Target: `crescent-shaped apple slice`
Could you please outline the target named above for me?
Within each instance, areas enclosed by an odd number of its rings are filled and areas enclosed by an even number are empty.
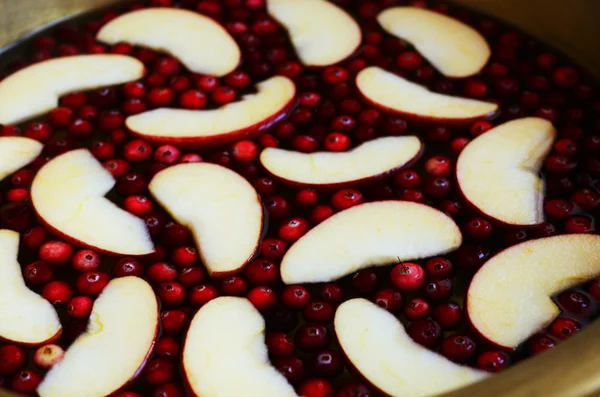
[[[458,78],[468,77],[477,73],[483,68],[489,59],[491,54],[490,48],[482,35],[471,27],[458,20],[437,12],[417,7],[392,7],[381,12],[377,17],[378,21],[384,30],[393,35],[409,42],[438,70],[443,74],[449,77]]]
[[[182,9],[168,8],[149,8],[126,13],[114,19],[102,27],[96,36],[99,41],[110,44],[125,42],[168,53],[177,58],[192,72],[217,76],[221,77],[233,71],[240,62],[241,55],[239,47],[234,40],[223,27],[212,19],[198,13]]]
[[[29,345],[38,345],[51,342],[60,336],[62,329],[58,316],[53,306],[48,301],[32,291],[27,287],[22,275],[21,267],[17,260],[19,241],[19,234],[13,231],[5,230],[0,230],[0,303],[0,340],[6,340],[20,344]]]
[[[201,147],[227,144],[239,139],[255,136],[271,126],[282,118],[292,106],[296,90],[293,81],[280,75],[257,84],[258,93],[244,96],[241,101],[231,103],[219,108],[210,110],[190,110],[163,108],[146,112],[127,118],[126,123],[128,128],[135,134],[149,141],[159,144],[176,144],[187,147]]]
[[[193,319],[184,342],[183,357],[183,371],[192,394],[196,397],[240,396],[249,395],[267,397],[297,397],[294,389],[278,371],[270,364],[265,343],[265,323],[261,315],[247,299],[234,297],[220,297],[211,301],[201,308]]]
[[[355,20],[341,8],[326,0],[267,0],[268,13],[286,28],[298,55],[303,64],[310,66],[328,66],[339,62],[351,56],[361,43],[361,29]]]
[[[29,66],[9,76],[0,82],[0,124],[15,124],[43,114],[58,106],[58,100],[60,96],[74,91],[80,91],[129,82],[143,77],[145,70],[144,65],[135,58],[123,55],[102,54],[98,55],[82,55],[51,59]]]
[[[453,363],[444,357],[421,346],[412,340],[396,317],[385,310],[365,299],[357,298],[343,303],[336,311],[334,322],[335,332],[341,347],[351,363],[369,382],[388,396],[397,397],[423,397],[436,395],[456,389],[487,378],[487,373]]]
[[[287,284],[329,282],[367,267],[389,265],[400,261],[420,259],[453,251],[461,245],[462,237],[460,230],[451,218],[439,211],[428,206],[411,202],[395,201],[379,201],[356,206],[334,215],[312,229],[291,246],[283,258],[281,265],[282,280]]]
[[[44,146],[39,142],[35,140],[23,137],[0,137],[0,181],[20,169],[29,164],[39,156]]]
[[[509,248],[492,257],[474,276],[467,293],[467,311],[471,324],[485,338],[496,345],[506,348],[515,348],[533,334],[547,326],[560,314],[560,310],[553,302],[550,297],[559,292],[585,282],[600,275],[600,235],[572,234],[551,237],[525,242]]]
[[[543,201],[545,186],[543,179],[538,174],[545,158],[551,149],[557,132],[550,121],[538,118],[522,118],[505,123],[486,132],[469,143],[461,153],[457,161],[457,180],[461,191],[467,200],[484,214],[501,222],[514,225],[533,225],[544,221]]]
[[[126,385],[135,378],[151,353],[159,328],[159,313],[157,299],[150,285],[145,281],[136,277],[125,277],[112,280],[105,288],[94,304],[86,332],[77,338],[66,352],[64,358],[49,371],[38,388],[39,397],[103,397],[111,395]]]
[[[260,242],[263,226],[263,211],[260,198],[250,183],[236,173],[224,167],[207,163],[194,163],[172,166],[156,174],[149,185],[149,189],[154,198],[180,223],[189,228],[193,234],[202,260],[212,276],[225,276],[236,272],[252,259]]]
[[[275,176],[291,184],[318,187],[339,188],[344,186],[357,184],[382,178],[390,173],[403,167],[415,159],[421,153],[422,147],[420,140],[413,136],[404,136],[402,137],[384,137],[367,142],[349,151],[336,153],[329,152],[303,153],[275,148],[268,148],[262,151],[260,158],[261,163],[266,170]]]
[[[385,111],[396,113],[415,120],[431,122],[443,122],[453,124],[462,124],[491,115],[499,108],[496,104],[470,99],[450,96],[432,92],[422,86],[409,81],[395,74],[386,71],[378,67],[370,67],[360,71],[356,78],[357,88],[368,102]]]
[[[42,222],[56,234],[76,244],[90,247],[109,254],[132,255],[145,255],[155,251],[144,221],[123,210],[104,197],[115,186],[115,179],[110,175],[86,148],[65,153],[53,159],[41,168],[33,181],[31,189],[31,198],[34,208]]]

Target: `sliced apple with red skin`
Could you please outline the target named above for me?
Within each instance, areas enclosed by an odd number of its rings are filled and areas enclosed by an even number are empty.
[[[80,149],[65,153],[55,158],[43,166],[34,178],[31,189],[31,198],[34,208],[42,222],[54,233],[78,245],[86,246],[108,254],[131,255],[145,255],[154,252],[154,247],[148,231],[143,220],[123,210],[104,197],[116,183],[113,177],[94,157],[87,149]]]
[[[323,0],[267,0],[267,6],[269,14],[286,28],[299,58],[305,65],[319,67],[332,65],[342,61],[352,55],[361,43],[361,29],[355,20],[341,8],[329,1]]]
[[[458,20],[437,12],[417,7],[393,7],[385,10],[378,15],[377,19],[384,30],[393,35],[409,42],[439,71],[448,77],[457,78],[467,77],[479,73],[489,60],[491,53],[489,46],[483,36],[473,28]]]
[[[560,314],[560,309],[551,301],[551,296],[596,277],[600,276],[600,235],[572,234],[551,237],[525,242],[504,250],[487,261],[472,279],[467,295],[467,311],[471,325],[486,339],[497,346],[509,349],[515,348],[536,332],[540,331],[548,325]]]
[[[407,118],[423,122],[440,122],[450,124],[463,124],[492,115],[499,108],[496,104],[477,100],[445,95],[433,92],[422,86],[409,81],[397,75],[377,67],[369,67],[360,71],[356,78],[356,84],[359,91],[368,102],[384,111],[401,115]]]
[[[113,45],[121,42],[125,42],[159,51],[166,52],[178,59],[192,72],[221,77],[233,71],[239,64],[241,57],[240,49],[235,41],[223,27],[212,19],[201,14],[187,10],[171,8],[149,8],[126,13],[112,20],[102,27],[96,36],[99,41]]]
[[[64,358],[49,371],[38,388],[38,394],[42,397],[101,397],[108,396],[120,390],[136,377],[151,353],[159,330],[159,312],[157,299],[150,285],[145,281],[136,277],[125,277],[112,280],[104,289],[94,304],[86,332],[77,338],[65,353]]]
[[[19,241],[19,233],[8,230],[0,230],[0,303],[0,339],[28,346],[34,346],[53,342],[59,338],[62,331],[62,327],[55,309],[48,301],[28,288],[24,281],[20,265],[17,260]]]
[[[146,112],[127,118],[126,123],[128,128],[135,134],[151,142],[158,144],[175,144],[185,147],[201,148],[207,146],[224,145],[240,139],[252,137],[261,133],[285,116],[293,104],[296,89],[294,83],[288,78],[281,76],[275,76],[257,85],[258,93],[244,96],[240,101],[231,103],[219,108],[210,110],[191,110],[163,108]]]
[[[502,223],[512,225],[532,225],[544,222],[543,204],[545,185],[539,173],[545,158],[551,149],[556,135],[556,130],[549,121],[538,118],[522,118],[505,123],[490,130],[471,141],[462,151],[457,161],[456,175],[459,187],[466,200],[484,214]]]
[[[98,55],[82,55],[51,59],[31,65],[12,74],[0,82],[0,124],[16,124],[43,114],[57,107],[60,96],[71,92],[87,90],[134,81],[143,77],[145,70],[144,65],[138,60],[130,56],[111,54],[102,54]]]
[[[10,136],[12,137],[0,137],[0,181],[4,179],[16,171],[24,167],[34,161],[39,156],[44,146],[39,142],[35,140],[23,137]]]
[[[249,394],[264,397],[297,397],[294,389],[280,373],[270,364],[265,343],[265,323],[261,315],[247,299],[235,297],[220,297],[209,302],[198,311],[192,321],[185,339],[183,353],[183,371],[191,393],[196,397],[242,396]]]
[[[236,173],[222,166],[206,163],[189,163],[170,167],[156,174],[149,185],[149,189],[154,198],[171,214],[176,221],[190,229],[195,239],[202,260],[213,277],[226,276],[237,272],[254,257],[260,242],[263,226],[263,210],[260,198],[250,183]]]
[[[439,255],[455,250],[461,245],[462,237],[460,230],[451,218],[436,209],[418,203],[399,201],[378,201],[359,205],[343,211],[329,218],[315,227],[293,244],[282,259],[281,273],[284,283],[291,284],[329,282],[368,267],[389,265],[400,261],[413,260]]]
[[[397,397],[411,396],[416,397],[432,396],[456,389],[484,379],[488,376],[485,372],[456,364],[436,353],[429,350],[413,341],[395,316],[366,299],[357,298],[344,302],[336,311],[334,322],[335,332],[340,345],[350,362],[365,379],[388,396]]]
[[[278,178],[293,185],[317,187],[338,188],[350,185],[354,185],[382,178],[414,161],[421,153],[422,145],[419,139],[413,136],[403,137],[385,137],[366,142],[347,152],[318,152],[309,154],[275,148],[267,148],[260,154],[260,162],[266,170]]]

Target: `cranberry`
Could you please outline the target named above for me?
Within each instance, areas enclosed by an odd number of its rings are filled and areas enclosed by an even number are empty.
[[[199,285],[194,287],[190,290],[189,297],[190,304],[195,307],[200,307],[219,296],[218,290],[214,287],[209,285]]]
[[[140,98],[144,97],[146,93],[146,89],[143,83],[138,81],[139,82],[130,82],[125,84],[122,89],[124,95],[129,98]]]
[[[73,254],[73,246],[64,242],[60,241],[50,241],[45,243],[40,247],[39,252],[39,258],[44,261],[52,265],[57,266],[61,266],[68,262]]]
[[[356,205],[363,204],[364,200],[362,193],[356,190],[350,189],[344,189],[339,191],[334,194],[331,200],[331,205],[338,210],[346,209]]]
[[[163,332],[168,335],[177,335],[182,333],[186,328],[188,324],[188,315],[184,311],[180,310],[171,310],[169,311],[163,311],[160,316],[161,326]]]
[[[480,218],[474,218],[468,221],[464,229],[468,236],[475,239],[487,239],[491,235],[492,231],[492,226],[487,220]]]
[[[42,380],[42,375],[37,372],[33,370],[24,370],[13,376],[11,383],[11,389],[18,393],[30,395],[34,393]]]
[[[392,289],[384,289],[376,294],[373,300],[376,304],[390,312],[396,312],[402,309],[402,297],[401,293]]]
[[[290,243],[294,242],[307,233],[310,227],[309,223],[305,220],[301,218],[294,218],[290,220],[283,223],[279,229],[278,236],[282,239]]]
[[[295,200],[298,206],[305,207],[311,207],[317,204],[319,199],[317,192],[313,189],[305,189],[298,191],[295,197]]]
[[[0,348],[0,376],[10,376],[21,370],[26,367],[27,361],[27,355],[25,351],[21,348],[17,346],[13,345],[5,345]]]
[[[37,261],[32,263],[25,267],[23,271],[23,275],[26,282],[32,285],[38,286],[46,284],[52,280],[53,276],[53,272],[51,267],[46,263],[42,261]]]
[[[539,354],[554,347],[557,342],[554,338],[547,334],[542,333],[534,335],[530,338],[527,344],[530,354],[535,355]]]
[[[142,162],[149,159],[153,153],[151,145],[147,142],[139,139],[137,139],[127,143],[124,147],[123,152],[125,159],[131,162]]]
[[[144,373],[144,378],[147,383],[152,386],[156,386],[172,381],[174,378],[176,369],[174,364],[169,360],[161,358],[155,358],[148,363],[145,368]]]
[[[124,209],[133,214],[137,216],[140,216],[145,214],[152,210],[153,206],[152,202],[146,197],[138,195],[139,196],[132,196],[128,197],[124,200],[123,205]]]
[[[325,323],[333,319],[335,312],[335,308],[331,303],[323,301],[313,301],[303,307],[303,316],[305,320],[310,322]]]
[[[593,190],[586,188],[575,192],[571,197],[571,201],[578,206],[586,211],[590,211],[596,209],[600,204],[600,194]]]
[[[206,272],[202,268],[198,267],[189,267],[191,268],[186,268],[182,270],[181,274],[179,275],[178,280],[181,284],[188,288],[201,284],[205,280],[206,276]]]
[[[575,216],[577,217],[572,217],[568,219],[565,223],[565,229],[567,233],[589,233],[594,231],[594,226],[591,219],[583,216]]]
[[[22,240],[24,245],[28,248],[32,250],[38,250],[41,246],[47,240],[48,236],[48,232],[42,226],[38,226],[30,229],[26,231],[22,234]]]
[[[305,397],[331,397],[333,394],[333,387],[330,382],[324,379],[313,378],[305,381],[299,386],[298,390],[299,394]]]
[[[374,395],[371,391],[365,384],[357,382],[350,382],[341,387],[336,393],[334,397],[373,397]]]
[[[384,118],[381,126],[384,132],[388,135],[396,136],[401,135],[407,131],[408,125],[407,121],[401,118],[394,116],[389,116]]]
[[[339,151],[343,151],[347,150],[350,146],[351,142],[349,137],[345,134],[335,132],[337,133],[332,133],[327,136],[324,141],[324,145],[326,150],[335,152]]]
[[[419,320],[410,324],[407,329],[408,335],[416,342],[425,347],[430,348],[436,347],[438,345],[442,342],[443,335],[442,330],[438,323],[432,320]]]
[[[338,303],[342,301],[344,297],[343,291],[339,284],[331,283],[321,286],[321,298],[325,301],[331,303]]]
[[[41,142],[45,142],[49,140],[53,132],[52,128],[49,124],[45,123],[36,122],[27,126],[24,132],[24,136],[31,139],[37,140]]]
[[[581,329],[580,323],[574,320],[569,318],[559,317],[553,321],[549,328],[550,333],[557,338],[562,339],[566,339]]]
[[[78,276],[75,283],[76,290],[81,294],[93,297],[98,296],[110,281],[109,275],[103,272],[95,271],[84,273]]]
[[[296,331],[295,338],[295,344],[301,349],[305,351],[313,351],[322,349],[328,347],[332,341],[332,335],[326,326],[317,324],[304,324]]]
[[[315,207],[312,212],[310,218],[311,222],[314,224],[318,224],[322,222],[333,215],[334,211],[332,207],[325,205],[320,205],[316,207]]]
[[[359,295],[364,296],[372,295],[377,289],[379,285],[379,280],[376,272],[370,269],[367,269],[356,272],[352,279],[352,284],[355,289]]]
[[[439,279],[428,282],[425,286],[425,295],[430,299],[436,301],[440,301],[448,299],[452,295],[453,291],[453,285],[450,279],[444,278],[446,279]]]
[[[579,80],[579,76],[576,70],[570,67],[566,66],[564,67],[560,67],[554,70],[552,77],[553,81],[560,87],[572,87],[577,84]]]
[[[275,368],[283,375],[284,375],[289,382],[294,383],[302,380],[305,376],[306,371],[304,362],[301,358],[295,357],[290,355],[277,358],[274,362]]]
[[[176,269],[171,265],[167,263],[163,262],[159,262],[152,265],[147,269],[146,276],[151,282],[156,283],[160,283],[165,282],[174,281],[178,278],[178,273]]]
[[[116,191],[122,196],[126,196],[137,195],[142,193],[146,190],[147,186],[146,180],[141,174],[134,172],[130,172],[125,174],[120,178],[118,180],[116,184]]]
[[[264,311],[272,309],[276,305],[277,301],[276,295],[274,291],[270,288],[265,286],[257,287],[250,290],[247,296],[248,300],[260,311]]]
[[[489,257],[490,253],[489,249],[478,245],[462,245],[456,253],[456,260],[461,267],[467,270],[473,271],[479,269],[483,264]]]
[[[338,350],[329,349],[318,352],[311,357],[309,365],[315,375],[328,378],[340,375],[344,369],[344,360],[342,354]]]
[[[78,319],[83,319],[89,317],[92,311],[93,305],[93,301],[91,298],[84,296],[79,296],[71,298],[67,305],[67,313],[70,317]]]
[[[459,305],[451,302],[441,304],[435,308],[432,314],[433,319],[439,323],[441,327],[445,330],[451,330],[457,328],[461,324],[463,317],[462,311]]]
[[[183,246],[185,247],[180,247],[174,250],[171,255],[171,259],[174,264],[179,267],[184,268],[190,267],[194,265],[198,259],[198,254],[195,248],[191,247],[187,247]]]
[[[549,200],[545,205],[544,208],[545,213],[550,217],[559,220],[568,218],[570,214],[574,211],[574,206],[570,201],[559,199]]]
[[[144,272],[144,268],[141,263],[137,260],[133,258],[123,258],[114,264],[112,268],[111,274],[113,278],[132,276],[141,277]]]
[[[421,181],[419,174],[414,170],[409,169],[400,171],[395,177],[394,181],[396,185],[402,188],[407,189],[412,189],[416,188],[420,185]]]
[[[467,336],[461,335],[453,335],[445,338],[440,347],[440,353],[452,361],[459,363],[464,363],[470,360],[475,355],[477,348],[475,342]]]
[[[510,357],[507,353],[500,351],[489,351],[481,354],[477,359],[477,365],[479,369],[485,370],[492,373],[498,372],[510,366],[511,361]]]
[[[570,290],[568,290],[561,293],[558,297],[558,302],[563,308],[569,312],[576,314],[586,314],[590,312],[593,306],[591,299],[584,293]]]
[[[429,278],[447,278],[453,276],[453,267],[452,263],[448,259],[441,257],[436,257],[438,258],[433,258],[428,261],[425,266],[425,270]]]
[[[319,143],[314,137],[307,135],[300,135],[293,138],[292,143],[293,148],[298,151],[308,153],[316,151],[319,147]]]
[[[283,197],[279,196],[274,196],[267,198],[264,202],[265,205],[269,214],[272,219],[280,219],[288,216],[290,211],[290,207],[287,200]]]
[[[287,251],[288,245],[285,241],[277,239],[272,238],[268,238],[263,240],[260,246],[260,252],[263,257],[270,259],[276,260],[282,258],[286,251]]]
[[[234,144],[232,148],[232,156],[238,161],[242,162],[255,160],[258,156],[259,152],[258,146],[253,142],[249,140],[242,140]]]
[[[270,354],[275,357],[278,357],[292,354],[295,350],[295,346],[293,341],[287,334],[279,332],[274,332],[266,334],[266,344]],[[295,336],[298,337],[298,330]]]
[[[220,284],[221,290],[225,295],[242,296],[246,294],[248,286],[246,281],[240,277],[236,276],[231,276],[222,280]]]
[[[18,202],[14,202],[5,205],[0,208],[0,228],[13,230],[20,233],[24,232],[30,228],[34,218],[31,208],[26,204]]]
[[[401,291],[415,291],[420,289],[423,285],[425,281],[425,272],[422,267],[415,263],[407,262],[399,264],[392,269],[390,276],[390,281],[395,288]]]
[[[60,306],[64,305],[71,299],[73,295],[73,291],[70,285],[63,281],[52,281],[46,284],[42,290],[42,296],[51,303],[56,306]]]

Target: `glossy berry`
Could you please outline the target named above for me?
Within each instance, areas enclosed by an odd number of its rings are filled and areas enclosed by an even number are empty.
[[[253,141],[247,140],[243,140],[235,143],[232,147],[232,156],[238,161],[242,162],[246,162],[255,160],[258,156],[259,152],[259,148]]]
[[[278,357],[292,354],[296,348],[294,342],[292,338],[286,334],[281,332],[273,332],[271,333],[267,333],[266,338],[266,344],[270,354],[275,357]],[[296,337],[298,337],[298,330],[296,333]]]
[[[283,240],[271,238],[268,238],[263,240],[260,246],[260,252],[262,256],[268,259],[276,260],[282,258],[288,248],[288,244]]]
[[[199,285],[192,288],[189,293],[189,300],[190,304],[194,307],[200,307],[219,296],[218,290],[214,286],[208,285]]]
[[[425,281],[425,272],[423,268],[415,263],[405,262],[397,265],[392,269],[390,276],[390,281],[395,288],[401,291],[415,291],[420,289],[423,285]]]
[[[351,189],[344,189],[337,192],[333,195],[331,200],[331,204],[335,209],[339,210],[343,210],[363,203],[364,201],[363,195],[360,191]]]
[[[46,284],[42,290],[42,296],[51,303],[56,306],[62,306],[66,304],[71,299],[73,295],[73,291],[71,286],[67,283],[63,281],[52,281]]]
[[[11,376],[25,367],[27,363],[27,357],[26,353],[22,348],[15,345],[5,345],[0,348],[0,376]]]
[[[93,271],[84,273],[78,276],[75,283],[76,290],[81,294],[93,297],[98,296],[110,281],[110,277],[106,273],[98,271]]]
[[[191,267],[197,262],[198,258],[198,254],[195,248],[191,247],[183,246],[185,247],[180,247],[173,251],[171,258],[172,263],[177,266],[183,268]]]
[[[314,324],[304,324],[296,331],[294,340],[297,347],[305,351],[316,351],[328,347],[332,341],[332,336],[326,325]]]
[[[171,281],[175,281],[178,276],[178,272],[175,267],[165,262],[159,262],[154,264],[149,267],[146,272],[146,276],[151,282],[158,283],[166,282]]]
[[[11,389],[15,392],[23,394],[30,395],[35,392],[38,386],[42,380],[42,375],[34,370],[23,370],[13,376],[11,383]]]
[[[477,347],[474,341],[469,337],[462,335],[453,335],[445,338],[440,347],[440,353],[452,361],[459,363],[464,363],[470,360],[476,353]]]
[[[506,353],[502,351],[489,351],[481,354],[477,359],[477,367],[483,370],[493,373],[498,372],[508,367],[511,363],[510,356]]]
[[[301,396],[306,397],[331,397],[333,394],[333,387],[330,382],[324,379],[317,378],[313,378],[305,381],[299,386],[298,391]]]
[[[289,382],[294,383],[300,381],[305,377],[306,371],[306,366],[303,360],[300,358],[291,355],[277,358],[273,363],[275,367]]]
[[[153,209],[153,205],[151,200],[150,200],[145,196],[136,195],[138,196],[132,196],[128,197],[124,200],[123,205],[124,209],[132,214],[137,216],[141,216],[149,212]]]
[[[246,294],[248,287],[247,281],[240,277],[236,276],[231,276],[222,280],[220,284],[220,289],[224,295],[238,296],[242,296]]]
[[[403,312],[406,318],[412,321],[423,319],[429,316],[431,312],[431,306],[425,299],[415,298],[406,303]]]
[[[424,287],[425,294],[430,300],[437,301],[442,301],[448,299],[452,295],[453,291],[453,284],[451,280],[447,278],[430,281]]]
[[[371,295],[376,292],[380,281],[378,276],[376,272],[371,269],[364,269],[356,272],[352,278],[352,285],[358,294],[362,296],[367,296]]]
[[[425,265],[424,268],[428,277],[433,279],[442,278],[450,278],[453,274],[453,266],[451,261],[446,258],[441,257],[438,257],[428,260]]]
[[[540,334],[536,334],[530,338],[527,344],[528,350],[530,354],[535,355],[539,354],[552,348],[556,346],[557,342],[553,337],[548,334],[542,333],[538,333]]]
[[[130,276],[141,277],[144,272],[144,268],[142,264],[137,260],[133,258],[126,257],[126,258],[121,259],[114,264],[111,271],[112,278],[126,277]]]
[[[559,339],[566,339],[573,335],[581,329],[581,324],[575,320],[568,318],[560,317],[555,319],[549,327],[549,331],[551,335]]]
[[[331,303],[323,301],[313,301],[303,307],[303,316],[306,321],[320,323],[326,323],[333,319],[335,312],[335,307]]]
[[[28,284],[36,286],[40,286],[45,284],[51,281],[53,277],[53,271],[51,267],[46,263],[42,261],[37,261],[30,264],[23,269],[23,276],[25,280]]]
[[[442,342],[443,335],[441,327],[434,320],[419,320],[410,324],[407,329],[407,333],[414,341],[427,348],[432,348],[438,345]]]
[[[252,288],[248,293],[247,298],[257,309],[261,311],[265,311],[273,309],[277,303],[277,297],[275,292],[271,288],[264,286],[259,287]]]
[[[571,290],[567,290],[559,294],[558,299],[559,304],[566,310],[571,313],[580,315],[589,313],[593,309],[593,304],[589,296],[582,292],[575,291]]]
[[[335,283],[330,283],[322,286],[321,289],[321,296],[322,300],[332,303],[338,303],[342,301],[344,297],[344,293],[340,285]]]
[[[161,283],[157,289],[157,294],[163,304],[170,306],[176,306],[180,305],[185,301],[187,293],[186,289],[181,284],[177,282],[172,281],[168,282]]]
[[[344,369],[344,360],[342,355],[338,350],[332,349],[326,349],[314,354],[309,361],[309,366],[314,374],[321,377],[332,378],[341,374]]]
[[[449,302],[438,305],[433,311],[432,318],[445,330],[451,330],[457,328],[461,324],[463,317],[463,313],[459,305],[453,302]]]
[[[39,252],[39,258],[44,261],[52,265],[57,266],[61,266],[67,263],[70,259],[73,254],[73,246],[67,243],[60,241],[50,241],[45,243],[40,247]]]
[[[491,235],[492,231],[492,225],[486,220],[482,218],[473,218],[466,223],[464,229],[468,236],[475,239],[487,239]]]
[[[91,313],[93,305],[93,301],[91,298],[84,296],[78,296],[72,298],[67,304],[67,313],[70,317],[78,319],[83,319],[88,317]]]
[[[206,272],[203,268],[197,267],[190,267],[182,270],[178,277],[178,281],[187,288],[190,288],[200,284],[205,280],[206,276]]]
[[[184,311],[180,310],[171,310],[167,311],[163,311],[160,316],[161,328],[164,333],[168,335],[178,335],[185,331],[188,325],[189,317]]]
[[[176,370],[175,365],[169,360],[161,358],[155,358],[149,362],[146,366],[144,370],[144,378],[146,382],[150,385],[154,386],[163,384],[171,381],[174,379]]]
[[[376,294],[373,300],[377,305],[385,309],[390,312],[396,312],[402,309],[402,297],[401,293],[392,289],[384,289]]]
[[[302,236],[307,233],[310,227],[309,223],[305,219],[299,218],[293,218],[283,223],[280,227],[278,232],[278,236],[282,239],[290,243],[297,241]]]

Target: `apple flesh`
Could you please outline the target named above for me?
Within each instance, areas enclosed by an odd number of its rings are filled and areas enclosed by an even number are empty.
[[[114,178],[88,150],[80,149],[65,153],[55,158],[43,166],[34,178],[31,189],[31,199],[35,210],[43,222],[55,233],[76,244],[93,248],[108,254],[131,255],[145,255],[154,252],[154,247],[144,221],[121,209],[104,197],[115,184]]]
[[[254,257],[260,242],[263,226],[263,210],[260,198],[250,183],[236,173],[224,167],[207,163],[188,163],[170,167],[156,174],[149,185],[149,189],[154,198],[171,214],[176,221],[189,228],[194,236],[200,256],[212,277],[229,275],[238,271]]]
[[[459,187],[466,200],[484,214],[502,223],[513,225],[534,225],[544,221],[543,203],[545,187],[544,180],[538,175],[544,160],[551,149],[556,135],[556,130],[549,121],[539,118],[522,118],[505,123],[490,130],[471,141],[462,151],[457,161],[456,175]]]
[[[19,234],[13,231],[5,230],[0,230],[0,303],[0,339],[24,345],[33,346],[49,343],[59,338],[62,331],[61,325],[56,311],[50,303],[39,295],[30,290],[26,285],[22,275],[21,267],[17,260],[19,241]]]
[[[101,87],[120,84],[139,79],[144,75],[145,69],[143,64],[135,58],[129,56],[112,54],[100,54],[98,55],[82,55],[51,59],[31,65],[9,76],[0,82],[0,124],[16,124],[43,114],[58,106],[58,100],[60,96],[71,92],[89,90]]]
[[[334,322],[335,332],[340,345],[350,362],[367,381],[387,395],[394,397],[402,397],[406,396],[419,397],[432,396],[456,389],[484,379],[488,376],[485,372],[456,364],[442,356],[423,347],[412,340],[396,317],[387,311],[365,299],[359,298],[344,302],[336,311]]]
[[[207,146],[224,145],[240,139],[252,137],[259,134],[284,117],[292,105],[296,91],[294,83],[288,78],[281,76],[276,76],[257,84],[258,92],[244,96],[241,101],[231,103],[219,108],[210,110],[191,110],[163,108],[142,113],[126,118],[126,125],[133,133],[151,142],[158,144],[175,144],[188,148],[201,148]]]
[[[126,13],[112,20],[102,27],[96,36],[99,41],[112,45],[123,42],[166,52],[178,59],[192,72],[221,77],[233,71],[239,64],[241,57],[240,49],[234,40],[224,28],[212,19],[201,14],[187,10],[171,8],[149,8]]]
[[[294,389],[280,373],[270,364],[265,343],[265,323],[261,315],[247,299],[234,297],[220,297],[209,302],[199,310],[193,319],[185,339],[183,354],[183,371],[192,394],[198,397],[243,396],[248,394],[265,397],[297,397]]]
[[[267,6],[269,14],[286,28],[296,52],[302,63],[308,66],[322,67],[338,63],[351,56],[361,43],[361,29],[355,20],[341,8],[326,0],[267,0]]]
[[[397,75],[377,67],[369,67],[360,71],[356,78],[357,88],[367,101],[374,106],[391,113],[399,114],[407,118],[424,122],[439,122],[451,124],[463,124],[492,115],[498,108],[497,104],[470,99],[450,96],[432,92],[422,86],[409,81]]]
[[[44,146],[39,142],[35,140],[23,137],[10,136],[12,137],[0,137],[0,181],[13,173],[29,164],[39,156]]]
[[[461,232],[452,219],[443,213],[428,206],[411,202],[397,201],[380,201],[355,206],[334,215],[315,227],[293,244],[282,259],[281,273],[284,283],[291,284],[329,282],[368,267],[389,265],[400,261],[413,260],[444,254],[458,248],[462,242]]]
[[[338,188],[383,178],[391,172],[398,170],[417,158],[421,152],[422,145],[418,137],[411,136],[387,137],[377,139],[364,143],[349,151],[336,153],[330,152],[320,152],[307,154],[275,148],[267,148],[260,154],[260,162],[266,170],[278,178],[294,185],[317,187]]]
[[[543,329],[560,314],[560,310],[553,302],[550,297],[564,290],[583,283],[588,280],[600,276],[600,235],[572,234],[551,237],[525,242],[509,248],[492,257],[475,275],[471,282],[467,295],[467,311],[471,324],[485,339],[498,346],[508,349],[515,348],[536,332]]]
[[[458,20],[437,12],[417,7],[393,7],[385,10],[378,15],[377,19],[382,28],[387,32],[410,43],[439,71],[446,76],[454,78],[463,78],[479,73],[490,58],[491,52],[488,44],[481,34],[471,27]]]
[[[94,304],[86,332],[77,338],[65,353],[64,358],[49,371],[38,388],[39,397],[103,397],[113,394],[133,380],[145,363],[152,350],[158,331],[159,319],[158,302],[150,285],[145,281],[136,277],[125,277],[112,280],[105,288]]]

